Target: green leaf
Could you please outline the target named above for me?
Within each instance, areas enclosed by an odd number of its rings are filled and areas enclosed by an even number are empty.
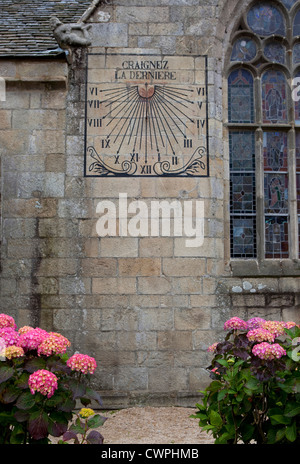
[[[296,421],[295,421],[290,425],[289,425],[286,429],[285,435],[287,439],[291,442],[295,441],[297,437]]]
[[[20,394],[20,390],[16,387],[13,385],[9,385],[7,389],[6,388],[2,394],[2,399],[4,404],[8,404],[13,402],[17,399]]]
[[[2,412],[0,412],[0,422],[1,426],[8,424],[12,424],[13,421],[14,423],[14,417],[12,412],[4,411]]]
[[[227,440],[232,440],[234,438],[234,434],[233,436],[227,432],[223,433],[216,441],[216,444],[225,444],[229,441]]]
[[[77,419],[75,423],[71,425],[69,430],[74,432],[77,433],[83,434],[85,431],[85,424],[78,419]]]
[[[228,390],[224,389],[220,391],[219,392],[217,398],[218,401],[220,401],[227,395],[227,391]]]
[[[210,425],[206,425],[202,427],[201,428],[202,431],[213,430],[214,428],[214,426]]]
[[[10,444],[23,444],[26,436],[23,426],[21,424],[19,425],[14,426],[10,439]]]
[[[219,381],[214,381],[207,387],[207,391],[217,391],[224,385]]]
[[[16,404],[17,408],[24,410],[27,410],[32,408],[35,404],[35,397],[29,391],[21,394],[17,400]]]
[[[11,378],[14,374],[14,372],[15,372],[13,368],[8,366],[1,366],[0,369],[0,384],[6,381]]]
[[[218,359],[217,362],[218,363],[226,367],[230,366],[229,365],[227,360],[222,359]]]
[[[285,426],[284,428],[279,429],[276,434],[276,442],[278,442],[284,438],[286,430]]]
[[[257,379],[251,378],[246,382],[245,386],[247,389],[255,391],[256,390],[260,388],[260,384]]]
[[[194,415],[191,415],[188,417],[198,419],[202,421],[207,420],[208,420],[208,417],[206,413],[202,412],[198,412]]]
[[[200,410],[205,411],[206,409],[206,408],[203,404],[197,403],[196,402],[196,407]]]
[[[58,410],[65,412],[70,412],[74,410],[76,405],[76,401],[71,398],[67,398],[58,406]]]
[[[107,418],[98,414],[94,416],[89,418],[87,421],[89,428],[95,428],[99,427],[103,425],[107,419]]]
[[[293,417],[299,414],[300,414],[300,406],[293,406],[295,407],[284,414],[284,415],[288,417]]]
[[[284,424],[286,425],[290,424],[291,421],[290,418],[287,417],[283,415],[272,415],[274,416],[270,416],[270,418],[272,425],[280,424]]]
[[[246,442],[250,441],[253,436],[255,428],[254,425],[248,424],[246,424],[242,429],[242,437],[244,442]]]
[[[28,388],[28,384],[29,374],[25,372],[18,378],[18,379],[15,383],[16,386],[21,389],[24,389]]]
[[[213,410],[211,410],[209,414],[210,422],[213,425],[217,427],[219,427],[221,426],[223,422],[221,417],[219,413]]]

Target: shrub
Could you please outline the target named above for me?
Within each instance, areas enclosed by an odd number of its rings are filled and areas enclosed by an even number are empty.
[[[56,332],[48,332],[39,328],[34,328],[27,326],[22,327],[18,330],[13,318],[5,314],[0,314],[0,439],[0,444],[31,444],[35,443],[46,444],[51,443],[50,436],[60,437],[67,433],[73,417],[73,412],[80,402],[85,408],[93,401],[102,406],[100,395],[90,387],[90,377],[96,370],[96,360],[88,355],[77,353],[70,357],[67,352],[71,345],[68,339]],[[84,427],[84,443],[103,443],[103,437],[95,431],[91,432],[90,442],[85,434],[88,428]],[[89,420],[89,428],[104,424],[105,418],[98,415]]]
[[[258,318],[253,318],[246,322],[241,319],[234,317],[225,322],[224,329],[228,331],[224,341],[212,345],[208,350],[214,354],[209,370],[212,381],[202,393],[202,401],[196,405],[197,411],[192,417],[198,418],[201,429],[213,435],[216,444],[235,444],[239,443],[248,444],[300,444],[300,438],[300,365],[299,360],[300,328],[294,322],[268,321]]]
[[[100,426],[104,423],[104,418],[98,414],[95,414],[94,410],[90,408],[82,408],[77,415],[77,416],[73,423],[70,427],[69,430],[64,433],[62,440],[59,441],[60,444],[65,444],[70,441],[73,441],[74,444],[103,444],[103,436],[99,432],[95,430],[90,430],[96,428]]]

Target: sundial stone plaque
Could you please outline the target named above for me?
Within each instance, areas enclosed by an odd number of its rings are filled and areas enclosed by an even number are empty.
[[[181,56],[117,54],[95,54],[87,55],[86,84],[85,132],[85,176],[100,177],[110,176],[143,177],[205,177],[209,175],[208,138],[207,64],[207,56]]]

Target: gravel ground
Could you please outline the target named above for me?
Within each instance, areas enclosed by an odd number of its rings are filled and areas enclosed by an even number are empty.
[[[214,440],[209,434],[201,432],[198,424],[198,420],[190,417],[190,415],[195,413],[195,408],[169,407],[135,407],[116,411],[107,411],[100,413],[108,418],[105,422],[103,426],[97,429],[104,437],[104,444],[212,444]]]

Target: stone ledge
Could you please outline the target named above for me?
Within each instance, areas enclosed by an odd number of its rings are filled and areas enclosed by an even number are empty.
[[[234,277],[277,277],[300,276],[300,260],[293,260],[289,259],[283,260],[274,260],[276,259],[260,261],[254,259],[240,260],[230,260],[231,275]]]
[[[178,407],[196,407],[196,403],[200,401],[201,395],[198,391],[184,391],[178,392],[172,391],[164,393],[162,392],[127,392],[122,392],[98,391],[103,401],[103,410],[112,409],[122,409],[132,407],[141,407],[145,406],[158,407],[169,407],[173,406]],[[99,404],[95,405],[92,402],[92,407],[99,408]]]

